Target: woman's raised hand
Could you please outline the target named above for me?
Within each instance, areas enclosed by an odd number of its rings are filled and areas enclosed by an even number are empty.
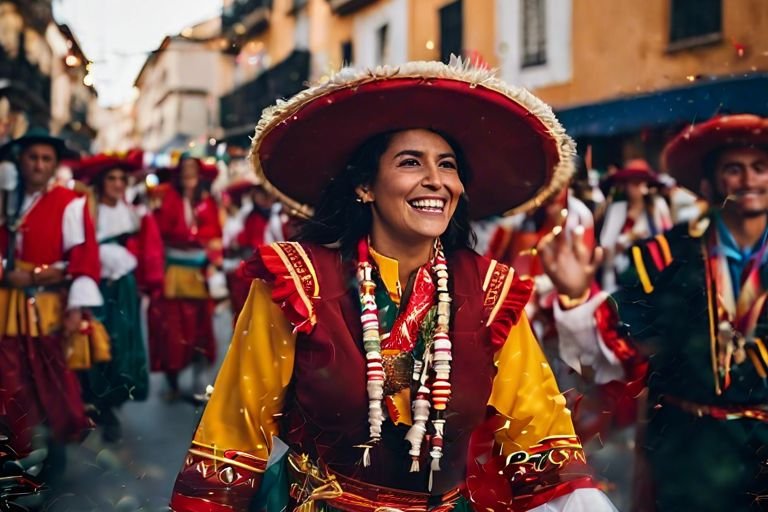
[[[604,254],[602,247],[596,247],[592,252],[584,242],[584,228],[578,225],[569,236],[565,234],[561,228],[557,228],[549,235],[543,238],[539,244],[538,249],[544,271],[549,277],[560,295],[565,295],[573,299],[584,297],[588,293],[597,271],[602,263]]]

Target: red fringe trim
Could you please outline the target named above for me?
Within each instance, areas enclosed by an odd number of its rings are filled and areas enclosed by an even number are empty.
[[[637,357],[637,350],[630,342],[619,335],[617,328],[620,322],[616,309],[610,306],[610,301],[604,301],[595,311],[594,315],[597,329],[600,333],[605,344],[617,357],[623,363],[633,360]]]
[[[311,332],[315,323],[315,315],[312,306],[308,308],[303,298],[303,290],[298,290],[291,274],[281,258],[272,246],[267,245],[259,248],[240,271],[245,277],[260,279],[270,284],[272,288],[271,296],[274,303],[280,307],[288,320],[294,327],[294,332],[301,332],[307,334]]]
[[[504,345],[512,327],[518,323],[522,314],[524,308],[530,299],[534,286],[534,282],[529,279],[521,279],[514,274],[512,283],[506,297],[501,298],[502,304],[495,317],[489,327],[491,332],[490,338],[493,345],[498,348]]]

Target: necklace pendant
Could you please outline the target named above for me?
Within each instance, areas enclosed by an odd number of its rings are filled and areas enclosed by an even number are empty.
[[[410,388],[412,376],[414,371],[414,358],[410,352],[395,350],[384,350],[382,353],[382,364],[385,372],[384,391],[384,395],[393,395],[406,388]]]

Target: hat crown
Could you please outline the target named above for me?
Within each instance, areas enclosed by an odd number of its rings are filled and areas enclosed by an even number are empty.
[[[657,173],[650,165],[647,160],[640,158],[635,158],[627,161],[624,166],[624,170],[629,171],[639,171],[648,173],[656,175]]]
[[[538,206],[565,187],[573,171],[574,144],[555,117],[550,107],[524,89],[507,84],[497,77],[494,70],[454,58],[450,64],[423,61],[359,70],[345,68],[293,96],[265,109],[256,129],[251,150],[251,163],[269,191],[294,210],[311,214],[328,182],[343,169],[355,152],[368,140],[380,134],[416,128],[427,128],[447,136],[459,146],[473,176],[467,183],[471,217],[476,218],[528,210]]]
[[[37,125],[29,127],[25,134],[24,134],[22,138],[32,137],[36,138],[40,137],[41,138],[53,138],[53,137],[48,129],[42,126]]]
[[[768,146],[768,119],[752,114],[731,114],[717,116],[698,124],[687,126],[666,145],[662,153],[663,168],[668,172],[682,185],[692,190],[698,190],[703,174],[705,159],[715,151],[727,146],[746,145]]]

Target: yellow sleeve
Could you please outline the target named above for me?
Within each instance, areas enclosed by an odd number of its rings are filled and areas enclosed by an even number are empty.
[[[517,324],[510,329],[505,343],[497,356],[497,374],[494,380],[489,404],[496,412],[490,419],[493,442],[492,453],[480,463],[484,468],[479,478],[469,486],[481,485],[485,489],[495,489],[496,497],[507,496],[510,510],[528,510],[579,488],[592,486],[582,447],[576,435],[565,399],[559,390],[554,376],[532,331],[527,317],[523,314]]]
[[[497,357],[497,374],[494,380],[489,405],[507,420],[506,427],[496,433],[496,441],[505,455],[528,448],[551,436],[575,436],[570,413],[566,406],[566,401],[559,389],[551,369],[532,331],[527,316],[523,315],[518,324],[511,329],[506,341]]]
[[[286,388],[292,376],[295,345],[295,338],[290,325],[277,305],[271,300],[270,289],[263,281],[254,280],[246,303],[234,329],[233,337],[227,355],[215,382],[214,390],[194,437],[194,443],[221,449],[236,449],[266,460],[271,446],[271,437],[278,434],[276,418],[282,411]]]
[[[197,429],[183,467],[177,478],[172,499],[172,511],[200,511],[202,501],[237,507],[248,502],[257,490],[270,453],[272,436],[279,435],[279,418],[282,412],[287,388],[293,372],[295,335],[279,307],[272,301],[270,287],[261,280],[253,280],[247,301],[237,322],[229,349],[214,386],[214,390]]]

